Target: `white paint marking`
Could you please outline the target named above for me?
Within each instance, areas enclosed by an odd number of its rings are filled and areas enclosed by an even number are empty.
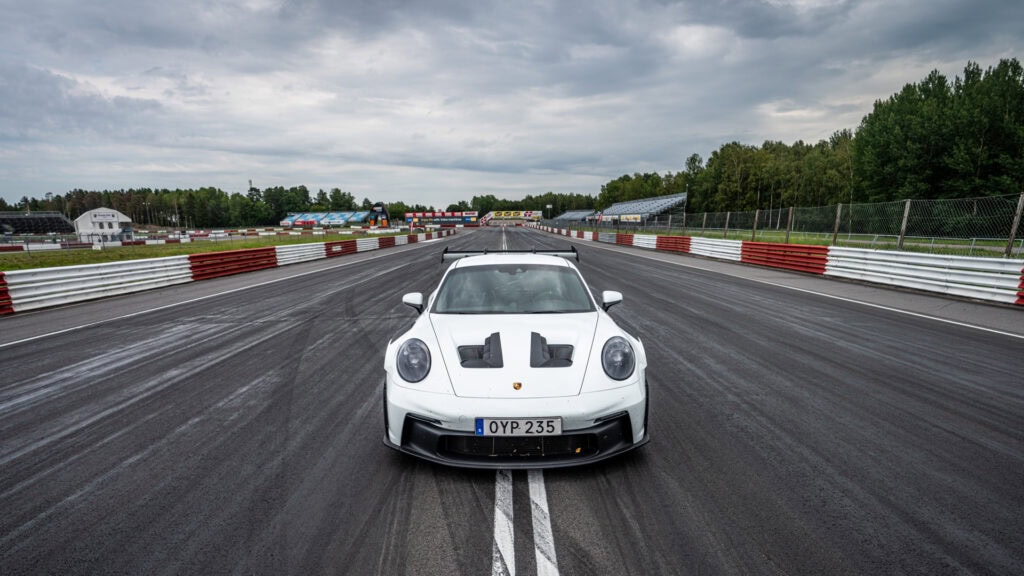
[[[883,310],[909,316],[981,331],[1024,340],[1024,335],[1012,333],[957,321],[891,307],[825,293],[766,281],[757,281],[764,284],[819,296],[845,302]]]
[[[537,576],[558,576],[558,570],[545,486],[542,470],[529,470],[528,474],[531,503],[537,570]]]
[[[494,523],[494,542],[492,550],[492,576],[515,576],[515,557],[513,527],[513,505],[512,474],[511,470],[497,470],[496,477]]]

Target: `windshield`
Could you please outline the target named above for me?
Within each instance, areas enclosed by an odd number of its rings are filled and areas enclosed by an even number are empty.
[[[473,266],[453,269],[446,277],[439,289],[433,312],[444,314],[512,314],[589,312],[595,309],[580,275],[570,268],[560,266],[529,264],[501,264],[499,265]]]

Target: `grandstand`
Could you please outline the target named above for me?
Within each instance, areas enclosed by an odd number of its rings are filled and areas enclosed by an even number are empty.
[[[372,213],[368,211],[360,211],[358,212],[339,212],[295,213],[290,213],[280,224],[286,227],[307,227],[340,226],[359,224],[365,223]]]
[[[75,230],[73,223],[60,212],[0,212],[0,230],[7,234],[18,235],[74,234]]]
[[[640,219],[645,220],[649,217],[684,204],[688,198],[686,193],[622,202],[614,204],[602,212],[602,218],[607,218],[611,216],[639,216]]]
[[[570,210],[552,219],[556,222],[581,222],[585,221],[590,217],[594,215],[595,211],[587,209],[589,210]]]

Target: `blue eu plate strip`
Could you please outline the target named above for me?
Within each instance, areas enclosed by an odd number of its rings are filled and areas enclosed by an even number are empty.
[[[484,436],[484,418],[475,418],[475,434],[478,436]]]

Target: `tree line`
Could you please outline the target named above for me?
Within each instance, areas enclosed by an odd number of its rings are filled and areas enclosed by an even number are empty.
[[[687,158],[683,170],[677,173],[624,175],[603,185],[594,207],[601,209],[617,202],[688,192],[688,212],[748,211],[794,206],[823,206],[844,203],[873,203],[912,199],[942,199],[1010,195],[1024,193],[1024,72],[1018,59],[1005,59],[983,71],[978,64],[969,61],[962,76],[951,81],[935,70],[920,82],[906,84],[900,92],[874,103],[873,110],[863,118],[855,133],[846,128],[815,144],[768,141],[759,146],[730,142],[713,152],[706,162],[696,153]]]
[[[733,142],[721,145],[706,161],[698,154],[690,155],[679,172],[626,174],[604,184],[597,195],[550,192],[517,200],[500,199],[488,194],[446,206],[444,211],[542,210],[549,217],[571,210],[606,208],[614,203],[686,192],[688,212],[748,211],[794,206],[822,206],[843,203],[871,203],[910,199],[939,199],[1017,194],[1024,191],[1024,69],[1015,57],[984,70],[976,63],[969,61],[962,76],[950,81],[937,71],[884,100],[877,100],[855,131],[842,128],[818,143],[766,141],[759,146]],[[92,208],[111,207],[128,215],[136,222],[169,226],[218,227],[266,225],[278,222],[290,212],[368,210],[373,202],[365,198],[358,204],[352,194],[337,188],[313,194],[304,186],[249,189],[245,195],[212,188],[193,190],[138,189],[95,192],[75,189],[63,196],[46,195],[43,200],[26,198],[11,208],[0,198],[0,208],[60,211],[73,218]],[[434,206],[396,202],[386,204],[393,217],[409,211],[435,211]]]
[[[90,210],[98,208],[112,208],[128,216],[137,224],[168,227],[210,228],[275,225],[292,212],[367,211],[372,209],[373,203],[368,197],[358,203],[352,194],[337,188],[326,191],[321,189],[314,195],[304,186],[272,187],[261,189],[250,187],[247,193],[229,193],[214,187],[194,189],[138,189],[91,191],[75,189],[62,196],[48,194],[42,199],[23,198],[19,205],[10,207],[0,198],[0,210],[59,211],[73,219]],[[434,209],[420,204],[408,205],[402,202],[387,204],[389,214],[402,214],[408,211],[425,211]]]

